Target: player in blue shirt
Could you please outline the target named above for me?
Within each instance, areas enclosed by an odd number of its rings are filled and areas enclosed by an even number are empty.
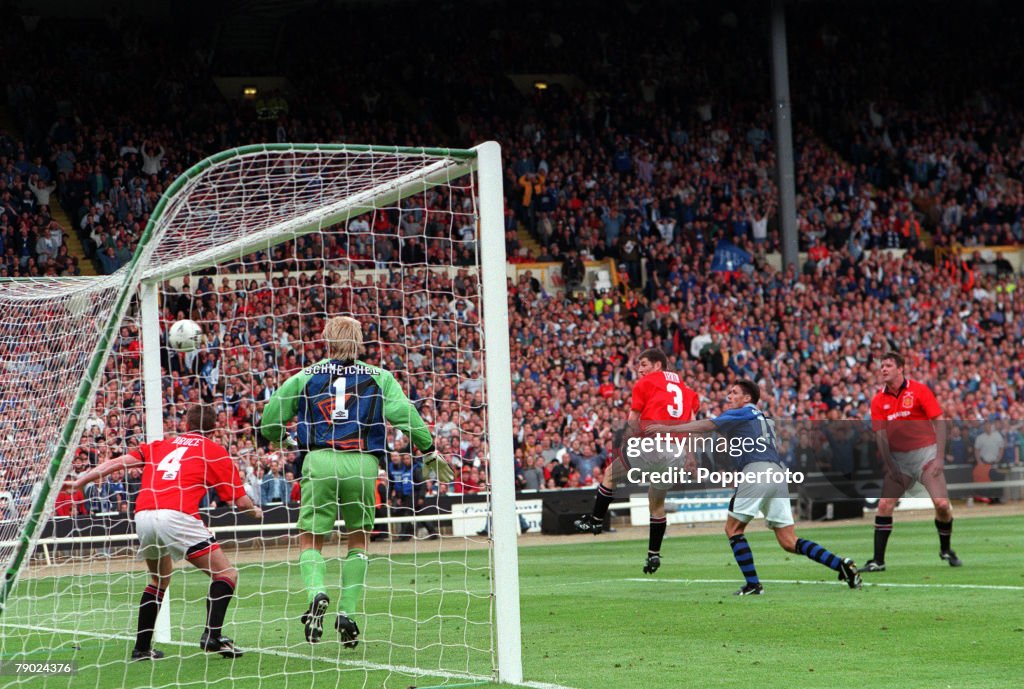
[[[744,535],[746,525],[762,511],[783,550],[801,554],[838,572],[840,580],[846,581],[850,588],[861,588],[861,577],[853,561],[835,555],[816,543],[795,536],[787,482],[770,478],[784,475],[777,449],[773,421],[756,407],[761,394],[758,385],[751,380],[737,380],[727,389],[726,411],[714,419],[696,421],[676,426],[660,425],[651,429],[655,432],[717,433],[728,439],[730,448],[743,448],[733,456],[738,471],[761,476],[762,480],[739,483],[731,500],[725,529],[737,563],[747,582],[735,595],[761,595],[765,591],[756,574],[752,553]]]

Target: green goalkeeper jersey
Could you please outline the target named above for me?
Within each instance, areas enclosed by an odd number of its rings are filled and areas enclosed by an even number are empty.
[[[302,450],[331,449],[343,452],[358,452],[383,457],[386,452],[386,421],[410,436],[414,445],[423,453],[433,450],[432,436],[418,412],[389,371],[362,362],[325,359],[304,369],[287,380],[274,394],[265,407],[261,422],[261,435],[273,442],[280,442],[285,436],[285,424],[298,415],[296,438]]]

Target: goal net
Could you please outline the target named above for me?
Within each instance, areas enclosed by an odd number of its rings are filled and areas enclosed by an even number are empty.
[[[322,145],[254,146],[223,152],[177,178],[155,210],[132,263],[110,277],[9,281],[0,284],[0,555],[6,576],[0,596],[0,659],[8,686],[205,686],[223,680],[257,686],[440,686],[521,680],[515,538],[501,172],[496,143],[465,151]],[[258,431],[265,404],[287,378],[327,356],[321,334],[327,317],[354,316],[364,326],[365,362],[391,371],[430,429],[438,448],[456,466],[454,482],[442,485],[423,467],[405,432],[389,425],[377,484],[378,502],[363,595],[352,615],[362,630],[357,648],[345,648],[333,628],[347,546],[342,510],[322,552],[327,562],[326,589],[332,600],[321,643],[307,644],[300,618],[308,605],[296,538],[301,469],[298,453],[269,446]],[[232,661],[200,650],[209,578],[178,561],[153,642],[167,657],[154,662],[129,662],[141,594],[149,579],[140,561],[132,518],[140,472],[116,473],[75,493],[62,481],[144,442],[184,432],[184,411],[197,401],[215,406],[218,416],[213,438],[231,451],[249,495],[265,509],[262,523],[240,515],[211,491],[200,512],[240,576],[223,630],[246,654]],[[192,353],[174,352],[164,345],[169,324],[186,317],[202,325],[206,343]],[[44,678],[30,671],[40,663],[57,673]]]

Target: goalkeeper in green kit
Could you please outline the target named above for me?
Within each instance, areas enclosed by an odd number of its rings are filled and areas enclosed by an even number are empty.
[[[267,440],[279,444],[288,440],[285,425],[298,416],[296,439],[299,451],[305,453],[301,475],[301,505],[299,513],[300,570],[306,588],[309,607],[302,617],[307,641],[314,644],[322,638],[324,616],[331,603],[325,587],[326,563],[321,553],[325,537],[333,531],[340,503],[347,533],[348,551],[342,567],[342,591],[336,627],[346,648],[356,647],[360,631],[352,616],[361,600],[366,578],[368,537],[374,521],[375,487],[379,464],[386,456],[386,421],[411,437],[412,444],[424,454],[424,466],[443,483],[451,482],[454,472],[435,449],[430,431],[391,373],[358,360],[364,346],[360,321],[345,316],[328,319],[323,334],[330,358],[309,366],[287,380],[268,401],[262,417],[261,433]]]

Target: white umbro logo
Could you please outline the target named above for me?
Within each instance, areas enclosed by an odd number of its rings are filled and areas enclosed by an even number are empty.
[[[884,411],[885,410],[889,410],[891,407],[891,405],[887,405],[889,404],[883,406]]]

